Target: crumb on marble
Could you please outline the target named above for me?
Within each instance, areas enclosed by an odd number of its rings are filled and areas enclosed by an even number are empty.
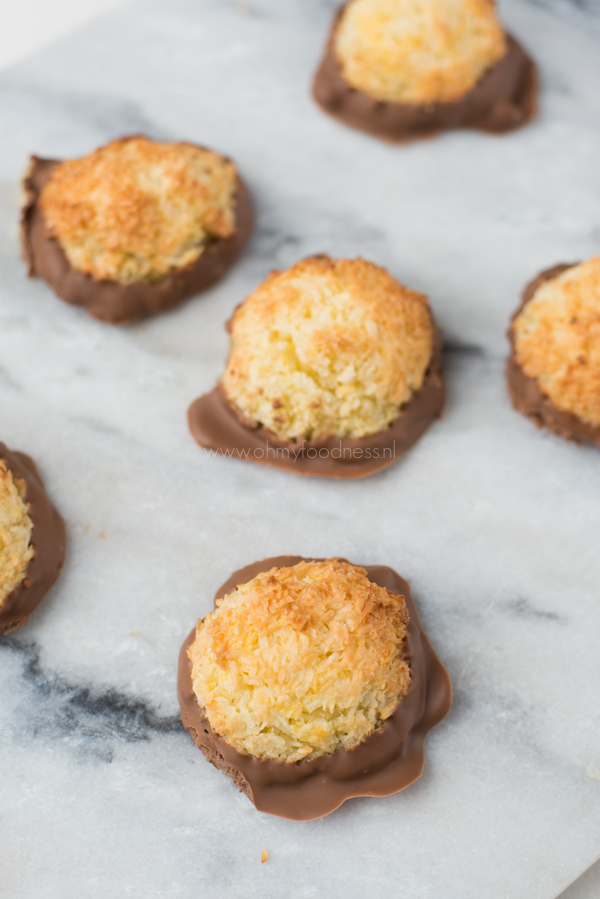
[[[29,514],[29,508],[26,498],[26,484],[24,480],[14,477],[4,460],[0,459],[0,609],[10,593],[24,581],[28,565],[34,554],[31,539],[33,524]]]
[[[266,849],[262,849],[261,854],[261,863],[265,863],[268,859],[269,855],[268,851]]]
[[[214,730],[240,751],[256,757],[276,759],[291,763],[354,747],[381,725],[393,712],[410,684],[410,669],[404,655],[408,616],[404,598],[370,582],[364,569],[332,558],[321,562],[303,562],[263,573],[223,598],[220,606],[198,623],[196,636],[187,653],[191,661],[194,691]]]
[[[236,168],[231,161],[215,152],[186,143],[158,142],[139,136],[114,141],[83,158],[64,161],[56,167],[40,196],[40,204],[50,235],[56,238],[73,268],[99,279],[106,279],[125,284],[143,281],[156,281],[171,272],[194,263],[212,240],[231,235],[235,229]]]
[[[322,255],[305,259],[283,272],[274,272],[237,308],[231,323],[231,351],[222,383],[228,397],[246,419],[261,424],[285,439],[326,436],[355,437],[370,435],[387,427],[399,414],[402,407],[421,386],[432,354],[434,336],[433,325],[426,297],[401,285],[385,269],[362,259],[338,260]]]
[[[594,759],[591,759],[588,764],[586,770],[587,774],[590,778],[595,780],[600,781],[600,769]]]
[[[557,408],[575,415],[583,421],[595,425],[600,425],[600,256],[568,269],[553,279],[543,282],[513,322],[512,329],[514,337],[516,361],[528,377],[536,379],[542,390],[552,401]]]
[[[346,7],[335,33],[334,49],[346,81],[354,87],[381,101],[423,104],[456,100],[473,88],[485,72],[505,55],[507,48],[506,36],[496,16],[495,5],[491,0],[396,0],[353,0]]]

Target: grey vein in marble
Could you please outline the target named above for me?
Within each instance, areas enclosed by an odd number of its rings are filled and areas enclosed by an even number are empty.
[[[41,663],[39,649],[35,643],[27,643],[15,636],[0,637],[0,652],[12,653],[20,663],[15,679],[27,688],[29,695],[24,706],[19,705],[15,711],[15,722],[8,725],[18,738],[19,732],[24,739],[62,740],[85,753],[90,752],[107,761],[112,761],[113,754],[111,744],[115,741],[137,742],[150,739],[152,735],[183,731],[179,715],[168,717],[160,716],[139,698],[128,696],[111,686],[103,690],[96,684],[87,686],[70,682],[61,675],[46,670]]]

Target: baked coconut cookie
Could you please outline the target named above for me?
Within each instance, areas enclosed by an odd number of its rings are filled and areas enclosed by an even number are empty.
[[[513,317],[509,333],[512,352],[507,364],[507,382],[513,406],[540,427],[546,427],[563,438],[579,442],[591,442],[600,448],[600,256],[583,263],[559,265],[543,272],[526,287],[520,307]]]
[[[314,97],[324,110],[352,126],[384,139],[401,142],[412,138],[427,136],[446,128],[469,127],[497,133],[511,130],[522,125],[534,115],[536,103],[536,67],[515,39],[505,33],[497,17],[494,0],[350,0],[336,14],[324,57],[314,81]]]
[[[58,578],[64,561],[65,549],[65,528],[62,518],[50,502],[34,462],[30,457],[18,452],[12,452],[0,442],[0,634],[5,634],[25,624]]]
[[[24,182],[26,198],[22,221],[23,248],[30,275],[42,277],[64,301],[85,307],[93,317],[112,323],[130,322],[146,314],[164,311],[217,282],[234,262],[251,233],[252,216],[248,195],[233,162],[220,154],[189,143],[165,143],[138,136],[116,140],[85,157],[61,162],[33,157]]]
[[[349,797],[391,795],[419,778],[424,763],[423,746],[426,733],[447,714],[452,699],[449,678],[422,631],[408,584],[388,567],[361,568],[339,559],[316,561],[293,557],[279,557],[259,562],[237,572],[217,593],[216,610],[200,620],[181,648],[178,687],[183,723],[208,760],[229,775],[259,810],[300,821],[327,815]]]
[[[324,255],[308,258],[282,272],[273,272],[237,309],[230,324],[231,353],[219,387],[193,404],[188,414],[192,434],[199,444],[220,453],[307,474],[332,477],[362,477],[386,467],[408,450],[441,412],[444,396],[440,356],[441,343],[426,297],[401,285],[385,269],[361,259],[336,260]]]

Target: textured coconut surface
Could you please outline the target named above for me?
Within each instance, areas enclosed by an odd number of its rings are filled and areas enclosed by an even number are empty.
[[[401,285],[382,268],[360,258],[352,260],[333,260],[325,255],[301,261],[285,271],[273,273],[237,309],[231,324],[231,351],[222,382],[228,397],[245,418],[287,439],[328,436],[361,437],[386,429],[421,385],[433,353],[434,331],[426,297]]]
[[[16,587],[23,583],[26,575],[28,563],[33,556],[33,549],[30,544],[32,525],[26,498],[26,483],[21,479],[15,478],[4,460],[0,459],[0,611],[5,600]]]
[[[238,750],[252,756],[292,763],[354,747],[378,728],[393,712],[410,687],[410,667],[405,657],[408,615],[404,599],[370,582],[364,569],[334,560],[303,562],[292,567],[268,570],[222,599],[217,610],[198,623],[196,638],[189,649],[195,694],[215,731]]]
[[[456,100],[473,88],[480,78],[504,56],[507,50],[506,39],[492,0],[446,0],[442,3],[431,0],[352,0],[345,9],[334,38],[334,49],[344,77],[353,87],[381,101],[422,104]]]
[[[49,234],[57,240],[72,267],[99,280],[105,279],[125,284],[158,280],[170,273],[194,263],[211,241],[230,236],[235,228],[235,202],[236,172],[234,164],[213,151],[186,143],[171,143],[152,141],[145,137],[132,137],[112,142],[82,158],[62,161],[54,170],[38,199]]]

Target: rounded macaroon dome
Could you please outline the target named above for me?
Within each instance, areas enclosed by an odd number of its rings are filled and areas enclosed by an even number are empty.
[[[326,437],[361,437],[379,432],[393,422],[414,393],[421,388],[433,351],[435,332],[426,297],[403,286],[382,268],[362,259],[338,260],[318,255],[302,261],[282,272],[273,272],[237,309],[231,322],[231,350],[222,385],[229,400],[247,421],[263,426],[286,440]]]
[[[7,598],[25,579],[29,562],[33,556],[33,549],[31,545],[31,537],[33,526],[26,500],[26,485],[24,481],[14,477],[5,462],[0,458],[0,610]]]
[[[600,427],[600,256],[574,266],[557,276],[541,284],[513,321],[512,328],[515,361],[527,376],[536,380],[542,391],[559,410],[571,413],[588,424]]]
[[[411,104],[424,104],[455,101],[472,89],[488,69],[500,61],[507,51],[506,36],[497,18],[493,0],[365,0],[351,0],[344,9],[334,35],[334,51],[346,83],[380,101]]]
[[[262,573],[218,602],[218,608],[198,623],[196,637],[188,651],[195,695],[214,731],[241,752],[263,759],[297,762],[355,746],[377,729],[393,712],[410,685],[410,670],[405,654],[408,614],[404,598],[368,581],[365,569],[334,559],[318,562],[307,561]]]
[[[235,231],[236,167],[230,160],[212,151],[187,143],[156,142],[144,137],[132,137],[114,141],[85,157],[59,163],[41,193],[40,202],[48,233],[57,240],[72,268],[100,280],[104,279],[124,284],[158,281],[173,271],[193,264],[214,240],[230,236]]]

